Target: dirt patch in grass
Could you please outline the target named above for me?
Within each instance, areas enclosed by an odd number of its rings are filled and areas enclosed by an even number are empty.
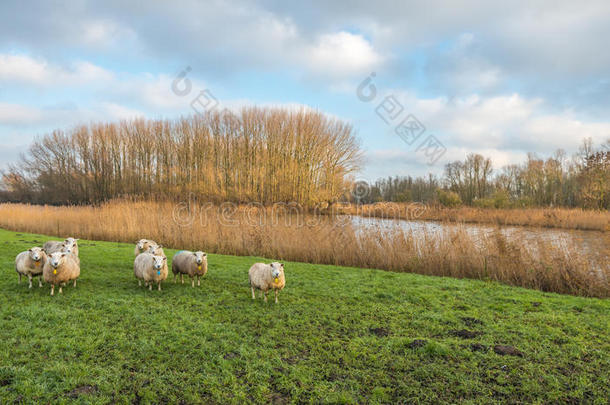
[[[508,345],[495,345],[494,348],[494,352],[500,355],[509,355],[514,356],[523,357],[524,355],[521,351],[512,346]]]

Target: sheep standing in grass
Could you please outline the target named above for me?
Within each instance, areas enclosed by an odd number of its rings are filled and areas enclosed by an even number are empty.
[[[174,275],[174,284],[179,273],[183,285],[184,281],[183,277],[186,273],[191,279],[192,288],[194,287],[195,277],[197,278],[197,285],[200,286],[200,278],[204,276],[207,272],[208,267],[207,262],[207,254],[201,251],[194,252],[188,251],[180,251],[173,256],[172,263],[172,271]]]
[[[134,255],[137,256],[140,254],[148,251],[150,246],[153,245],[157,245],[156,241],[145,239],[140,239],[136,244],[134,251]]]
[[[252,294],[252,298],[255,299],[255,289],[261,289],[261,295],[264,295],[264,301],[267,302],[267,292],[272,289],[275,291],[275,303],[278,304],[278,294],[285,286],[284,266],[282,263],[274,262],[270,264],[256,263],[249,269],[249,278]]]
[[[134,262],[134,274],[137,279],[140,286],[143,280],[145,284],[151,290],[154,283],[157,283],[159,292],[161,289],[161,282],[167,278],[168,274],[167,257],[156,255],[146,252],[137,256]]]
[[[75,255],[75,256],[79,256],[78,239],[70,237],[61,242],[59,241],[49,241],[44,244],[43,248],[47,255],[57,252],[62,252],[71,253]]]
[[[17,255],[15,262],[15,269],[19,276],[19,284],[21,281],[23,275],[29,278],[29,288],[32,288],[32,277],[38,277],[39,287],[42,287],[42,278],[43,268],[47,260],[47,256],[43,249],[39,247],[34,247]]]
[[[57,252],[50,254],[43,268],[43,275],[45,282],[51,284],[51,295],[54,295],[55,286],[59,284],[59,293],[62,293],[62,287],[71,281],[73,281],[74,288],[76,285],[76,281],[80,275],[80,260],[76,255],[64,252]]]

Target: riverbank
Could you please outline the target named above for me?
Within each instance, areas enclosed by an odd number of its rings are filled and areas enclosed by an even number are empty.
[[[348,220],[326,215],[294,215],[289,212],[270,216],[267,209],[237,209],[229,212],[222,206],[198,205],[194,203],[187,207],[167,202],[142,202],[114,201],[98,206],[61,207],[33,206],[18,204],[0,204],[0,227],[12,230],[79,237],[94,240],[118,241],[131,243],[143,237],[154,239],[166,246],[205,250],[209,252],[234,255],[272,257],[301,262],[370,268],[430,275],[500,281],[506,284],[565,294],[602,297],[610,297],[610,251],[590,255],[568,239],[559,245],[543,238],[532,240],[514,233],[509,239],[499,230],[475,236],[460,228],[446,229],[436,232],[415,232],[397,227],[390,229],[376,227],[363,231]]]
[[[505,226],[524,226],[584,230],[610,231],[610,211],[602,211],[564,208],[530,208],[506,209],[463,207],[451,208],[408,203],[387,203],[382,203],[359,205],[353,204],[337,205],[332,209],[337,213],[389,219],[424,220],[458,223],[470,223],[491,224]]]
[[[199,288],[166,282],[161,292],[139,288],[133,274],[133,244],[81,240],[82,275],[76,288],[66,287],[62,295],[50,296],[48,287],[27,289],[27,283],[18,284],[12,265],[16,254],[50,237],[0,230],[0,320],[0,343],[0,402],[53,402],[252,403],[344,403],[459,402],[488,403],[581,402],[604,403],[610,395],[603,370],[610,369],[609,300],[567,296],[506,286],[495,282],[433,277],[345,267],[285,262],[287,285],[277,305],[251,300],[247,279],[248,267],[254,262],[272,259],[209,254],[209,271]],[[169,257],[176,251],[166,250]]]

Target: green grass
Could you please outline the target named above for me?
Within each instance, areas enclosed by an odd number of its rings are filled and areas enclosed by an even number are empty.
[[[287,288],[280,294],[280,305],[251,299],[247,279],[248,266],[262,258],[209,255],[209,271],[200,288],[166,282],[161,292],[138,288],[132,269],[134,246],[116,243],[80,241],[82,272],[77,288],[65,287],[63,295],[49,296],[50,286],[27,288],[25,281],[18,285],[13,261],[16,254],[49,238],[37,235],[0,231],[0,403],[90,402],[197,403],[312,403],[547,402],[607,402],[609,397],[610,343],[610,301],[557,295],[485,282],[286,262]],[[496,354],[493,345],[512,345],[523,353],[523,357]],[[473,338],[458,337],[456,332],[464,329],[481,333]],[[412,344],[415,339],[426,340],[420,346]],[[473,344],[483,345],[474,351]]]

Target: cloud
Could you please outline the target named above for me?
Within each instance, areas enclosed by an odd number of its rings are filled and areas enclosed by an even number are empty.
[[[6,82],[10,85],[12,81],[24,84],[47,87],[56,86],[79,86],[90,83],[103,85],[108,82],[114,79],[114,73],[86,61],[77,61],[68,66],[63,66],[52,64],[42,58],[35,58],[22,54],[0,54],[0,82]]]
[[[372,46],[363,36],[342,31],[334,34],[327,34],[320,36],[316,44],[307,47],[303,55],[303,61],[312,73],[318,75],[325,76],[329,76],[341,79],[350,76],[367,74],[378,66],[383,62],[384,58],[375,51]]]

